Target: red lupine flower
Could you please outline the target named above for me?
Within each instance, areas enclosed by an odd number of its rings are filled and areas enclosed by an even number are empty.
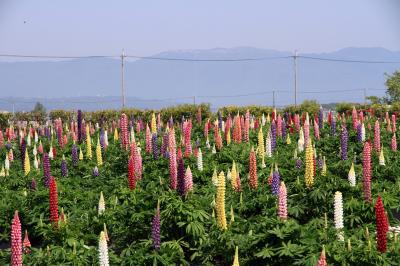
[[[364,145],[363,156],[363,183],[364,197],[367,202],[371,202],[371,152],[370,141],[366,141]]]
[[[18,214],[18,211],[15,211],[14,217],[12,221],[11,228],[11,266],[22,266],[22,242],[21,229],[21,225]]]
[[[375,150],[379,153],[381,148],[380,135],[380,127],[378,119],[375,123],[374,130],[374,146]]]
[[[51,176],[49,187],[49,193],[50,213],[50,219],[51,223],[55,226],[57,226],[59,218],[58,215],[58,202],[57,185],[54,176]]]
[[[242,139],[242,135],[241,128],[240,118],[238,114],[236,117],[235,115],[234,121],[233,138],[234,142],[239,143],[241,143]]]
[[[378,195],[378,198],[375,206],[376,222],[377,240],[378,250],[382,253],[386,252],[387,240],[387,234],[389,226],[388,221],[388,219],[385,213],[385,211],[380,195]]]
[[[120,122],[121,134],[120,139],[121,137],[121,144],[122,148],[127,149],[128,149],[129,138],[128,133],[128,120],[126,114],[123,113],[121,116]]]
[[[256,155],[254,149],[252,148],[251,152],[250,150],[249,161],[249,184],[250,188],[255,189],[257,188],[258,184],[257,168]]]
[[[217,124],[215,124],[214,127],[214,136],[216,144],[216,149],[219,151],[221,151],[223,146],[221,135]]]
[[[129,158],[128,165],[128,181],[130,190],[131,190],[135,189],[136,185],[135,175],[134,170],[134,160],[132,156]]]

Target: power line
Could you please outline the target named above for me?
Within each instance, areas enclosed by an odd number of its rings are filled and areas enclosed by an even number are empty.
[[[328,61],[333,62],[352,63],[374,64],[400,64],[400,61],[386,61],[380,60],[376,61],[364,60],[352,60],[348,59],[332,58],[327,58],[308,56],[303,56],[299,55],[298,58],[308,59],[311,60]]]
[[[139,59],[150,60],[172,61],[176,61],[197,62],[233,62],[254,61],[264,61],[269,60],[286,59],[290,58],[290,56],[270,57],[250,58],[243,58],[223,59],[215,59],[209,58],[205,59],[185,58],[181,58],[161,57],[151,57],[141,56],[131,55],[127,55],[126,57]]]

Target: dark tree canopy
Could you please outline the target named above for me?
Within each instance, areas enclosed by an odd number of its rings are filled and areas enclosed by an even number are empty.
[[[387,93],[387,99],[388,103],[399,102],[400,102],[400,71],[396,71],[391,75],[387,75],[387,79],[385,85],[387,86],[387,90],[386,95]]]

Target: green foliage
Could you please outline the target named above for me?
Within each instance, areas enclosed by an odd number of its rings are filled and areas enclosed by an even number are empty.
[[[387,79],[385,83],[385,84],[387,87],[387,91],[386,93],[388,97],[387,100],[390,103],[396,102],[400,102],[400,71],[395,71],[394,73],[390,75],[386,74]]]
[[[291,105],[290,105],[284,108],[283,111],[286,112],[293,114],[296,113],[300,113],[307,112],[310,114],[314,114],[318,113],[320,106],[320,104],[315,100],[304,100],[303,103],[302,103],[296,107],[297,106]]]
[[[243,115],[249,110],[251,114],[255,115],[257,117],[263,116],[261,115],[264,114],[272,113],[273,109],[272,107],[266,106],[261,106],[251,105],[249,106],[227,106],[219,108],[217,112],[224,116],[231,115],[235,115],[238,113]]]
[[[0,129],[3,129],[8,126],[8,121],[11,117],[11,113],[5,112],[4,113],[0,113]]]

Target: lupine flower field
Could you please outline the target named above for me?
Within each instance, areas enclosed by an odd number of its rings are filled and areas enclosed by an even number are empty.
[[[20,121],[10,122],[0,130],[0,265],[265,265],[399,265],[400,261],[400,215],[400,160],[397,149],[397,139],[399,122],[396,114],[375,115],[373,110],[354,110],[346,113],[325,112],[321,109],[315,113],[292,113],[276,111],[265,113],[240,112],[234,113],[204,113],[199,109],[178,118],[166,118],[162,111],[133,116],[122,111],[113,119],[96,119],[79,110],[67,119],[56,118],[43,123]]]

